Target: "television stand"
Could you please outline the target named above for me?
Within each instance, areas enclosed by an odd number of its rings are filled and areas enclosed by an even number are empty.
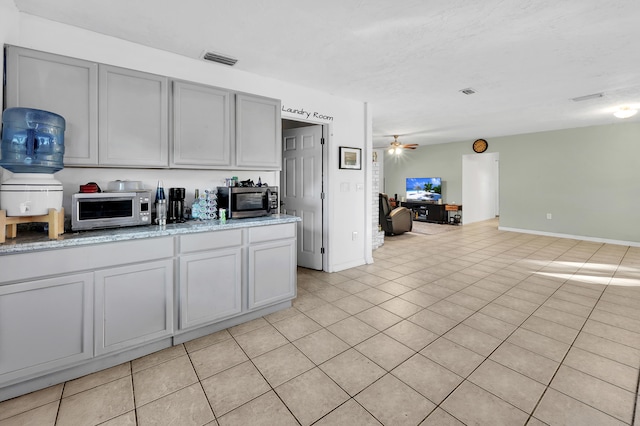
[[[418,201],[403,201],[401,205],[413,211],[413,220],[419,221],[437,223],[448,223],[448,214],[445,204],[436,204],[432,202]]]

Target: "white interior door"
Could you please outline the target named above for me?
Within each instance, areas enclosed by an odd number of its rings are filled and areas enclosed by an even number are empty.
[[[283,130],[283,170],[281,188],[281,212],[303,218],[298,224],[297,241],[297,257],[299,266],[319,270],[323,270],[322,235],[322,160],[323,156],[322,133],[322,125],[309,126]]]

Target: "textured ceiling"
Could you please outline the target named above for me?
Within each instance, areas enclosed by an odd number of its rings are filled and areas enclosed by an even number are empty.
[[[616,122],[612,110],[625,103],[640,107],[640,0],[481,0],[315,0],[178,0],[15,0],[19,11],[198,59],[206,49],[238,58],[236,68],[313,88],[336,95],[368,102],[373,106],[374,146],[387,146],[395,133],[403,143],[431,144]],[[575,103],[570,99],[603,91],[602,97]],[[471,86],[478,93],[466,96],[458,91]],[[640,113],[627,121],[640,121]]]

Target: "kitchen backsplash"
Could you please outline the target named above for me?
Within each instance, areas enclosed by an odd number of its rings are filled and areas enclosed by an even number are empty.
[[[108,181],[117,180],[137,180],[142,181],[145,187],[155,193],[158,180],[162,180],[166,189],[173,187],[184,187],[186,191],[185,201],[189,203],[193,200],[195,189],[207,189],[225,185],[225,178],[237,176],[239,180],[250,179],[257,183],[259,178],[262,182],[275,186],[279,186],[280,173],[272,171],[242,171],[220,170],[164,169],[141,169],[91,168],[77,168],[67,167],[53,175],[56,179],[62,182],[64,190],[63,205],[67,214],[71,211],[71,196],[79,191],[79,185],[91,182],[97,183],[102,189],[106,189]],[[0,182],[10,178],[12,173],[1,168]]]

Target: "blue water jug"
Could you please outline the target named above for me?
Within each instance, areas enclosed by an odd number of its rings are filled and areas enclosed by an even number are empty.
[[[14,173],[55,173],[63,168],[65,119],[60,115],[46,111],[28,108],[9,108],[2,113],[2,141],[0,147],[0,166]]]

